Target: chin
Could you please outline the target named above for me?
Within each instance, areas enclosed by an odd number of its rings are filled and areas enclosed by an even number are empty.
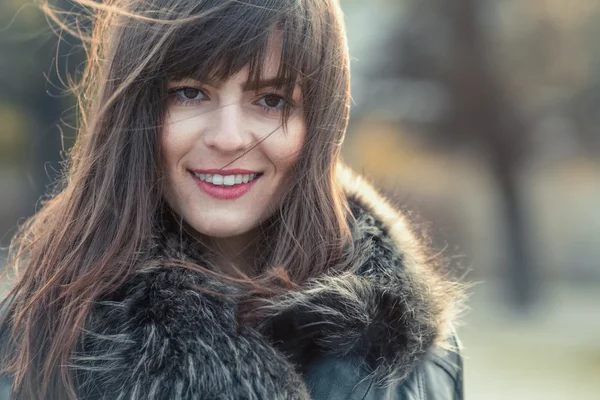
[[[239,224],[239,221],[235,221],[238,223],[232,223],[226,220],[218,220],[211,224],[207,225],[206,223],[196,224],[196,226],[191,225],[196,231],[204,235],[217,238],[225,238],[238,236],[246,233],[252,230],[255,225],[251,224]]]
[[[207,230],[203,232],[200,232],[207,236],[213,237],[214,238],[225,239],[227,238],[239,236],[243,234],[248,232],[250,229],[246,230],[238,230],[222,229],[219,229],[215,230]]]

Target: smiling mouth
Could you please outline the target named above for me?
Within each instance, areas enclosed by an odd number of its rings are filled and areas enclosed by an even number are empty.
[[[253,181],[259,178],[263,173],[241,174],[232,174],[228,175],[214,174],[204,174],[195,172],[191,172],[194,176],[203,182],[209,183],[215,186],[234,186],[248,183]]]
[[[241,197],[251,190],[258,180],[262,175],[262,173],[240,174],[231,174],[227,175],[200,173],[193,171],[189,171],[192,177],[201,191],[210,196],[220,200],[233,200]]]

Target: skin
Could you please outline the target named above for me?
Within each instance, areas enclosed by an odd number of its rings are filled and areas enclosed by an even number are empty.
[[[306,124],[302,107],[302,94],[298,85],[291,99],[284,99],[283,88],[273,87],[251,88],[245,87],[249,71],[245,68],[223,83],[200,82],[189,79],[168,82],[169,96],[166,123],[162,133],[162,143],[166,163],[167,181],[166,200],[174,210],[202,241],[218,253],[223,260],[244,268],[241,264],[252,250],[248,248],[261,224],[273,214],[280,204],[282,195],[289,185],[289,177],[304,142],[306,131]],[[240,198],[224,200],[215,198],[203,192],[196,184],[190,170],[221,169],[225,170],[238,168],[261,172],[261,176],[247,193]],[[269,52],[263,70],[265,83],[275,77],[279,68],[280,48],[276,40],[271,40]],[[285,130],[282,125],[283,104],[291,104],[292,110]]]

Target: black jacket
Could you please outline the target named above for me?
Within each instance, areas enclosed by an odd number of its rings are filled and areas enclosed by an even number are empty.
[[[341,275],[327,275],[314,280],[302,290],[270,301],[268,305],[276,315],[255,326],[236,324],[236,302],[233,298],[197,291],[193,285],[222,293],[233,293],[235,289],[199,273],[158,263],[142,267],[120,290],[96,304],[84,330],[82,341],[72,361],[77,390],[82,399],[172,400],[185,399],[407,399],[462,400],[462,363],[452,323],[459,295],[455,284],[444,278],[430,262],[405,221],[370,185],[346,171],[340,176],[356,221],[353,227],[354,242],[361,252],[354,269]],[[189,239],[168,231],[153,247],[154,260],[176,258],[199,261],[202,257]]]

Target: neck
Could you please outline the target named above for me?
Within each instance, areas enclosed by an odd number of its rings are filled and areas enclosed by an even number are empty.
[[[198,234],[199,239],[208,247],[215,258],[216,263],[223,272],[232,275],[236,275],[240,272],[245,275],[250,276],[253,274],[253,260],[255,259],[257,248],[257,234],[256,229],[243,234],[232,237],[223,238],[213,237],[201,234]]]
[[[166,223],[169,225],[173,224],[171,229],[182,229],[189,235],[195,238],[203,248],[203,251],[208,251],[213,263],[221,272],[229,275],[238,276],[240,272],[248,276],[255,275],[254,266],[259,244],[257,240],[263,228],[259,226],[243,234],[230,237],[222,238],[205,235],[196,231],[185,221],[171,211],[165,218]]]

